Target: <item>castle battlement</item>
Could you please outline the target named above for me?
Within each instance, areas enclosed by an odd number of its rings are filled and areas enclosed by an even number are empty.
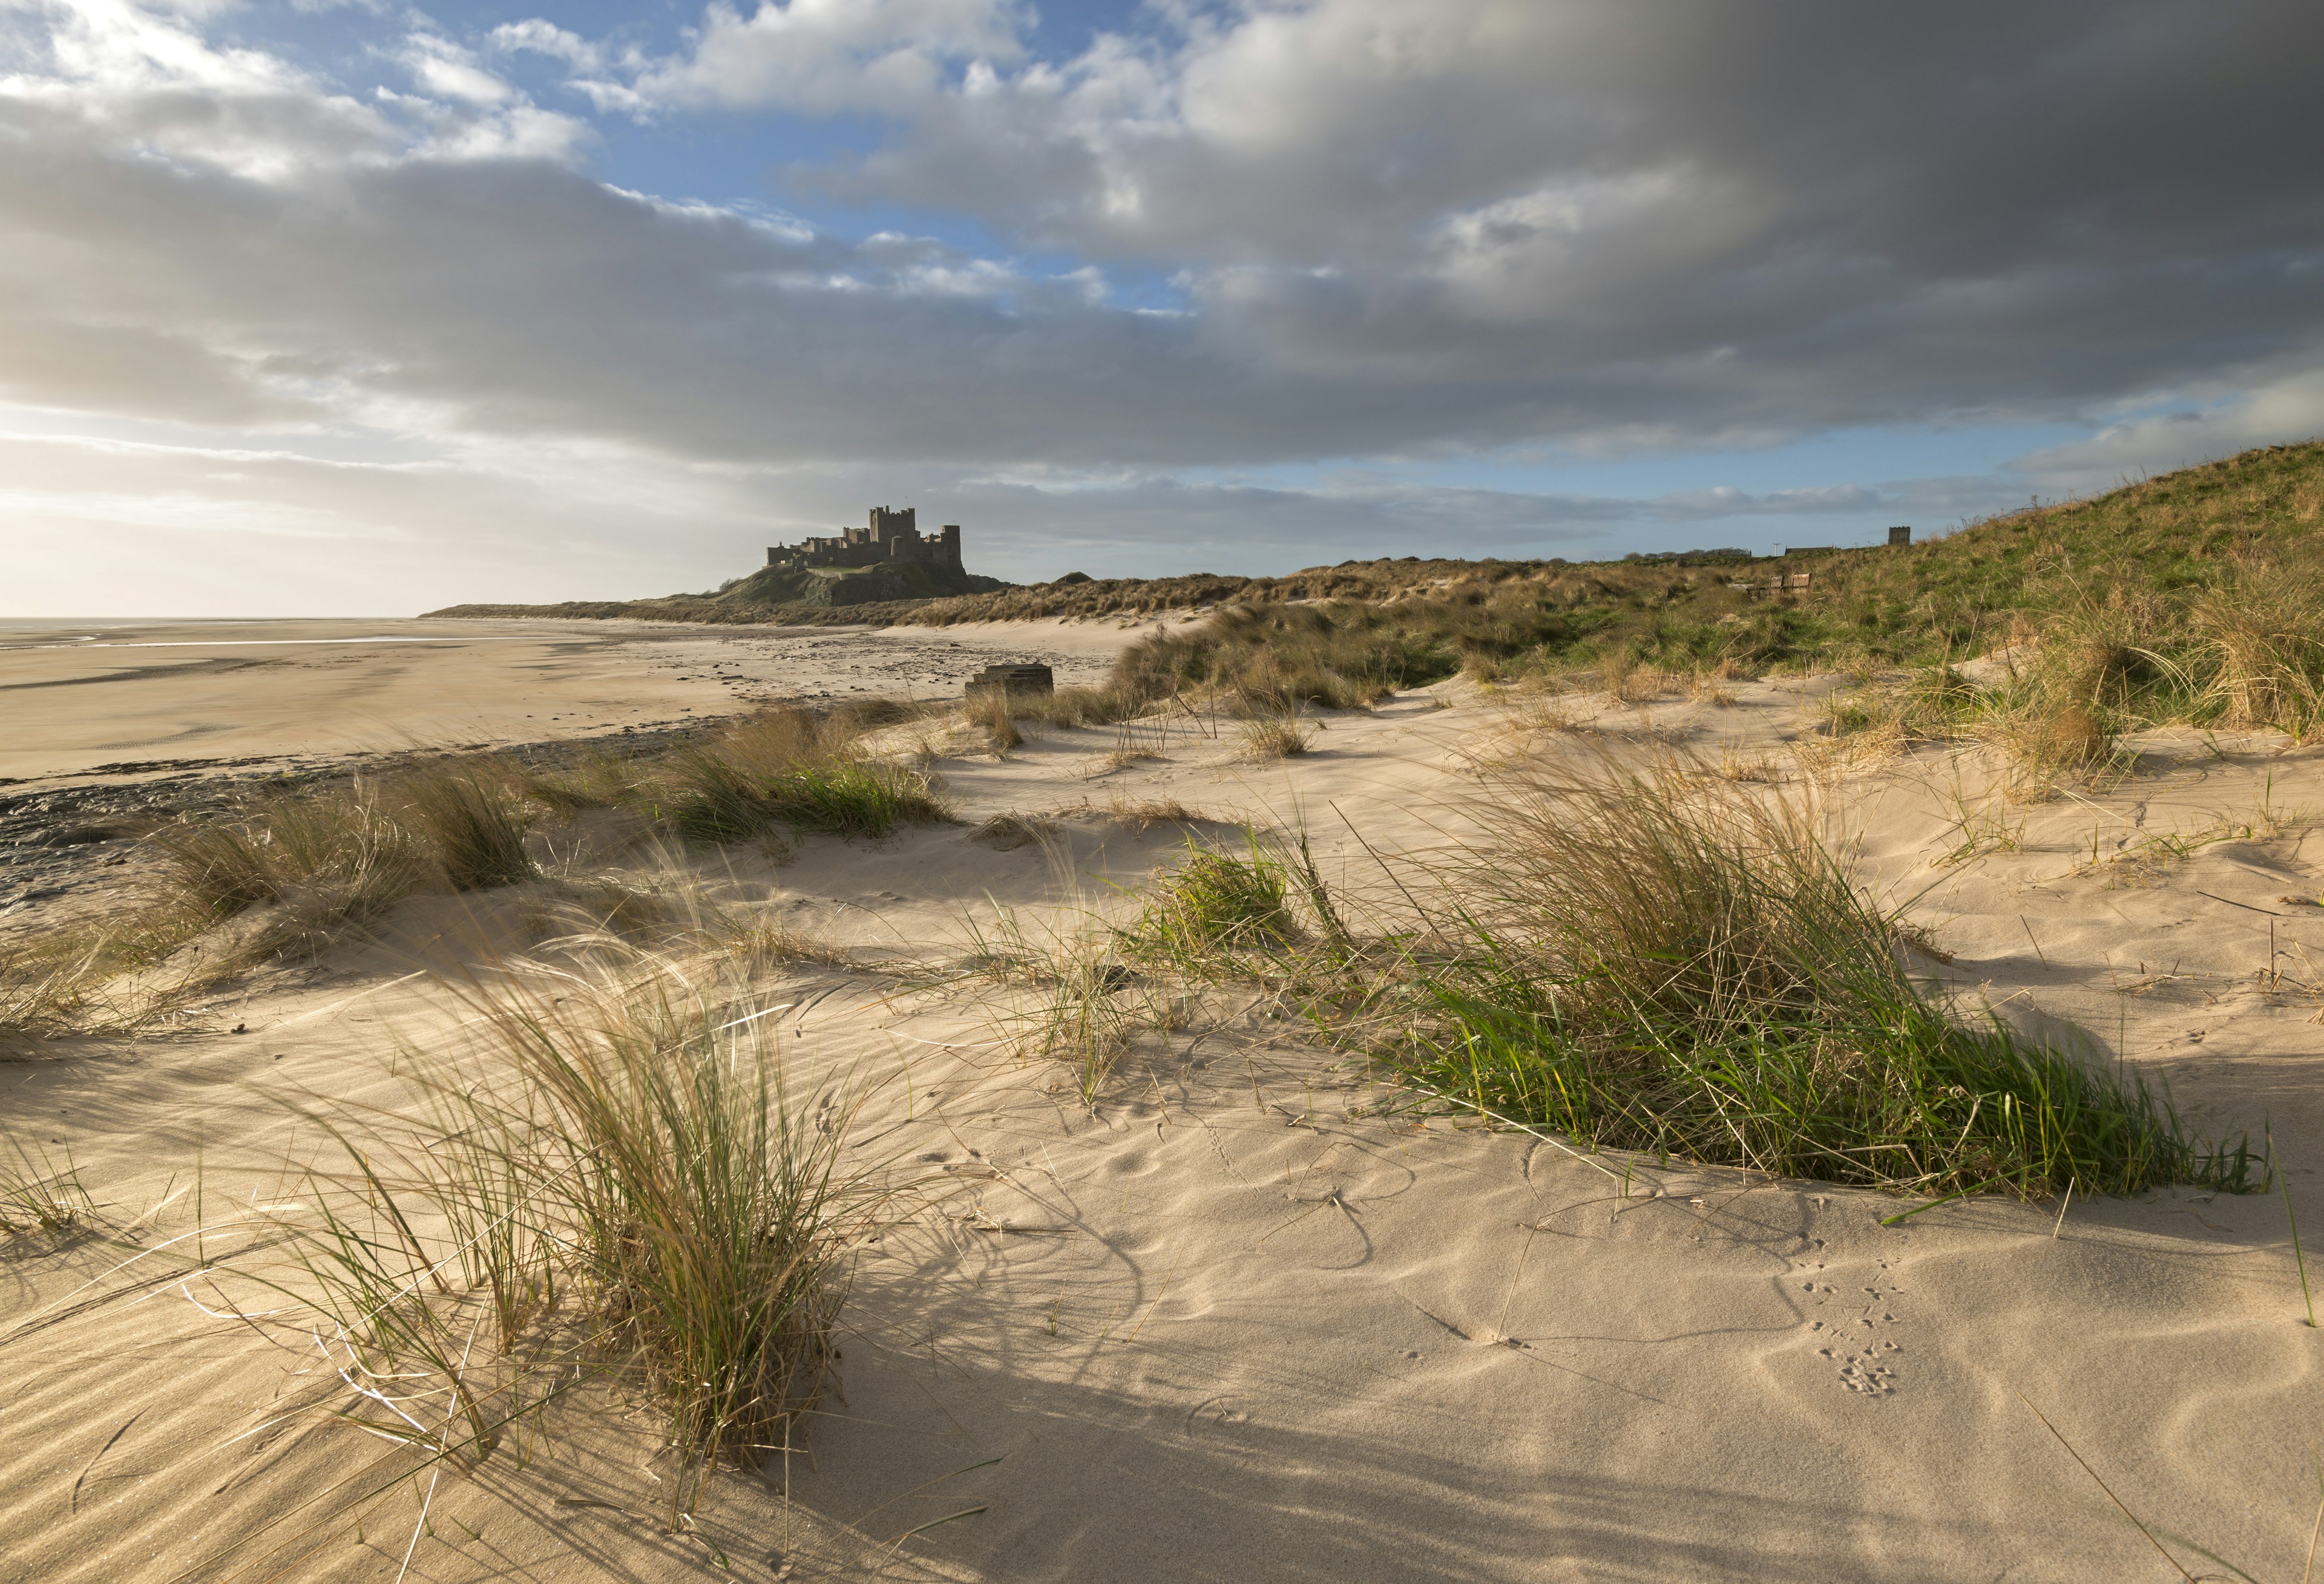
[[[835,536],[811,536],[796,545],[768,548],[769,566],[867,566],[885,561],[919,562],[963,570],[960,525],[944,525],[935,536],[923,536],[917,528],[917,507],[896,510],[881,506],[869,509],[867,527],[844,529]]]

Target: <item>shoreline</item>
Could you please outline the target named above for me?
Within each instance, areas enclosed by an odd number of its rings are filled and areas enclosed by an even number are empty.
[[[95,643],[8,642],[26,627],[0,624],[0,698],[14,728],[0,746],[0,784],[19,787],[107,773],[102,767],[131,764],[190,769],[226,763],[306,768],[321,760],[501,741],[555,741],[680,727],[778,700],[822,705],[885,695],[911,699],[948,696],[985,664],[1030,658],[1052,665],[1062,686],[1096,684],[1136,631],[1114,625],[1053,620],[945,629],[718,628],[652,622],[485,622],[459,626],[415,619],[401,623],[373,620],[121,623]]]

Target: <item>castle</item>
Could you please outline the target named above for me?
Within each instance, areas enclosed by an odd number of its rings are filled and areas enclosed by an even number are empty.
[[[769,567],[862,566],[890,561],[925,563],[962,570],[961,530],[958,525],[945,525],[935,537],[923,537],[916,526],[916,507],[894,511],[883,506],[870,509],[868,527],[844,529],[838,536],[807,538],[796,545],[768,548]]]

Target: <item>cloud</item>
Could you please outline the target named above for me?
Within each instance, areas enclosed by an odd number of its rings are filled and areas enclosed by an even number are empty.
[[[2259,446],[2299,442],[2324,435],[2324,370],[2309,368],[2264,373],[2244,391],[2215,393],[2212,401],[2143,413],[2107,424],[2087,438],[2033,452],[2012,462],[2011,470],[2053,493],[2088,493],[2109,489],[2127,480],[2223,457]]]
[[[408,39],[401,58],[424,89],[434,95],[475,105],[498,106],[517,97],[516,89],[479,66],[469,51],[431,33],[415,33]]]
[[[604,69],[605,53],[595,44],[576,33],[538,17],[496,26],[489,36],[493,48],[508,52],[531,52],[553,58],[585,74]]]
[[[720,2],[707,6],[688,51],[646,66],[624,93],[623,102],[641,107],[742,108],[774,106],[820,114],[907,112],[939,87],[952,61],[1013,60],[1024,53],[1019,32],[1031,21],[1029,10],[1003,0],[765,0],[747,15]]]
[[[1545,445],[1576,453],[1769,442],[1838,426],[2090,418],[2135,392],[2233,382],[2260,365],[2324,364],[2324,174],[2303,153],[2305,41],[2324,41],[2324,14],[2282,6],[2034,13],[1992,30],[1910,9],[1669,7],[1330,0],[1231,12],[1051,63],[1027,54],[1027,13],[993,0],[804,0],[708,12],[679,54],[636,57],[530,20],[495,32],[498,47],[622,67],[622,90],[665,115],[700,106],[880,113],[895,130],[870,157],[796,173],[802,183],[954,210],[1079,261],[1048,272],[911,235],[846,240],[607,189],[576,166],[590,129],[526,98],[454,40],[420,31],[394,46],[421,92],[355,98],[253,51],[206,44],[193,22],[95,0],[47,16],[45,69],[0,83],[0,119],[21,150],[0,172],[0,255],[29,355],[0,373],[20,397],[256,413],[305,408],[318,420],[422,409],[478,431],[594,437],[700,457],[1217,466]],[[1103,297],[1106,267],[1176,270],[1182,312],[1135,314]],[[102,371],[134,364],[146,346],[164,373],[149,394]]]
[[[555,540],[595,548],[549,570],[570,592],[590,568],[707,576],[713,547],[841,521],[874,494],[1022,525],[985,538],[1002,568],[1038,573],[1059,543],[1103,568],[1159,570],[1197,551],[1244,570],[1425,542],[1521,552],[1631,536],[1987,511],[2025,488],[2324,428],[2324,169],[2310,157],[2309,63],[2324,52],[2324,11],[2289,4],[2025,8],[1987,15],[1904,7],[1337,0],[1148,9],[1067,57],[1042,53],[1031,9],[1002,0],[807,0],[709,9],[674,47],[581,35],[537,17],[471,32],[406,15],[340,19],[369,43],[337,77],[264,48],[251,13],[22,0],[0,7],[0,398],[107,435],[143,422],[203,430],[202,450],[420,452],[436,472],[322,476],[284,465],[144,468],[157,502],[135,531],[161,535],[230,499],[300,530],[462,557],[482,585],[542,571],[523,547]],[[1839,429],[2016,422],[2095,429],[2004,478],[1660,494],[1652,502],[1407,486],[1396,468],[1511,451],[1554,458],[1771,444]],[[632,115],[699,137],[825,116],[844,129],[780,169],[789,211],[623,189],[590,167]],[[9,481],[19,518],[57,520],[69,486],[126,524],[125,485],[81,472],[71,485]],[[868,205],[884,228],[852,237],[795,218],[836,201]],[[1314,487],[1201,481],[1292,466],[1328,472]],[[662,550],[623,548],[624,523],[650,522]]]

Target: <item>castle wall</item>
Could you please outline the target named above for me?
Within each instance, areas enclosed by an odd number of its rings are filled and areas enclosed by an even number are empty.
[[[844,529],[837,536],[810,536],[794,546],[768,548],[769,566],[860,566],[892,560],[949,566],[957,570],[963,569],[960,526],[945,524],[937,535],[923,536],[917,528],[917,508],[872,507],[865,527]]]

